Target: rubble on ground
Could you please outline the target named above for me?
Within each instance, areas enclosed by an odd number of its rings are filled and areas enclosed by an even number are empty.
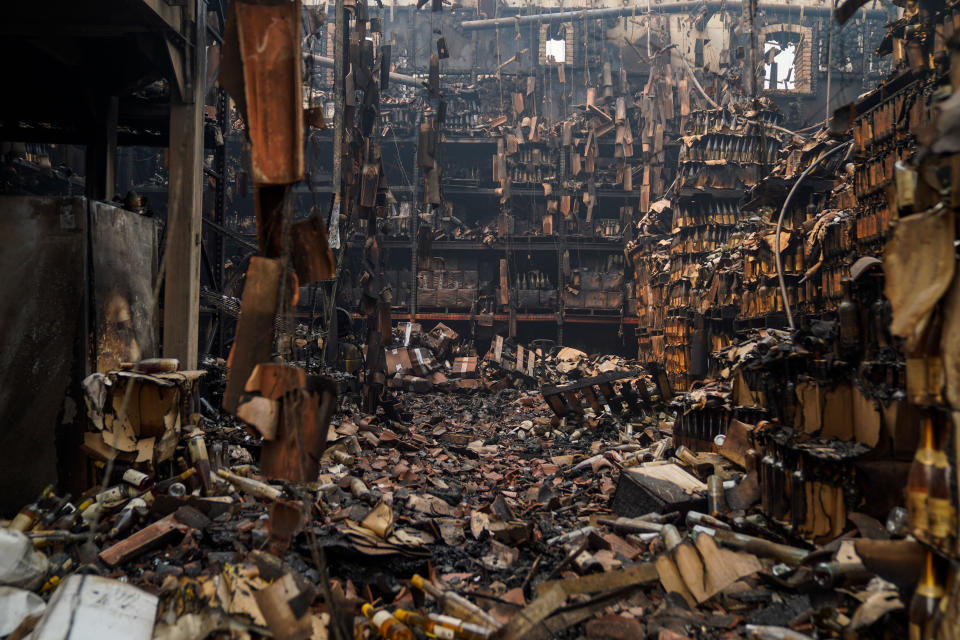
[[[122,454],[102,460],[92,448],[86,453],[99,484],[81,497],[44,492],[3,529],[0,604],[9,614],[4,633],[53,637],[72,598],[115,597],[131,603],[130,612],[108,607],[95,614],[103,623],[123,615],[126,637],[182,638],[210,636],[309,638],[374,636],[361,604],[377,626],[447,638],[430,625],[449,625],[454,637],[765,638],[831,637],[849,631],[880,637],[903,625],[904,589],[916,583],[922,564],[902,562],[923,552],[906,533],[898,508],[885,523],[852,508],[826,530],[790,527],[791,504],[757,477],[768,465],[755,451],[773,429],[734,421],[708,448],[696,446],[691,412],[730,411],[730,385],[717,382],[669,399],[646,370],[640,376],[622,359],[588,355],[565,348],[536,353],[535,370],[545,387],[627,372],[647,393],[635,408],[594,386],[598,409],[581,394],[581,412],[560,417],[539,391],[512,384],[490,391],[513,370],[513,381],[537,379],[517,370],[514,355],[524,347],[497,340],[503,351],[485,356],[477,378],[458,377],[453,365],[466,346],[442,326],[425,333],[413,326],[406,353],[424,350],[435,370],[453,380],[480,379],[483,385],[467,394],[439,389],[400,395],[398,418],[365,414],[345,397],[338,402],[315,479],[293,483],[266,475],[261,465],[268,441],[253,427],[219,414],[189,413],[189,399],[159,424],[178,435],[169,456]],[[87,405],[92,424],[127,425],[122,385]],[[830,451],[827,442],[799,442],[807,454],[836,461],[858,455],[856,448]],[[745,342],[732,370],[763,359],[769,367],[776,343],[766,342],[762,353]],[[141,400],[136,413],[142,423],[167,416],[169,405]],[[106,380],[134,380],[143,387],[151,374],[125,371],[88,380],[91,390]],[[133,434],[132,451],[157,449],[138,445],[137,436],[163,440],[165,432]]]

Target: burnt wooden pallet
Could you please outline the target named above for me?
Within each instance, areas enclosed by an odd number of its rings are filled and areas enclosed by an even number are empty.
[[[583,415],[589,406],[597,414],[603,413],[606,404],[617,415],[626,416],[639,415],[652,404],[645,383],[640,377],[642,370],[612,372],[563,384],[558,386],[548,385],[542,387],[541,392],[545,400],[554,412],[561,417],[578,417]]]

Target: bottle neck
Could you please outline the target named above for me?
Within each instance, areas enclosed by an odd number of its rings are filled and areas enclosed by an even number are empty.
[[[936,568],[934,562],[934,555],[932,551],[926,551],[923,579],[923,584],[928,587],[935,587],[937,584]]]
[[[936,448],[935,436],[932,418],[926,417],[923,422],[924,430],[922,445],[924,449],[933,450]]]

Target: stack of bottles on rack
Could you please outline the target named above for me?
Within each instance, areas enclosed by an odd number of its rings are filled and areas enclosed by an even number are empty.
[[[708,335],[730,337],[734,327],[729,318],[737,314],[730,310],[742,302],[734,292],[740,291],[747,299],[753,294],[741,271],[740,286],[734,276],[742,248],[750,234],[760,231],[760,219],[740,209],[745,190],[757,184],[761,167],[771,163],[787,136],[778,127],[780,117],[772,105],[756,112],[733,108],[722,108],[694,112],[688,121],[679,156],[679,179],[671,200],[672,221],[671,225],[669,274],[661,298],[666,307],[664,326],[697,325],[697,332],[664,331],[664,362],[672,385],[679,390],[688,388],[691,378],[705,375]],[[727,341],[710,338],[709,344],[721,346]]]
[[[955,574],[958,558],[956,411],[960,410],[960,276],[957,266],[955,213],[960,206],[960,137],[950,105],[960,85],[949,76],[960,51],[960,11],[948,4],[936,6],[910,4],[901,20],[891,24],[879,54],[894,54],[892,74],[878,89],[839,109],[831,124],[831,135],[785,141],[783,154],[739,208],[764,221],[763,229],[738,226],[740,294],[730,344],[711,353],[702,372],[691,357],[678,372],[697,380],[695,388],[676,399],[675,441],[694,451],[716,451],[738,462],[753,479],[764,517],[791,539],[819,542],[838,538],[861,513],[886,522],[889,535],[906,538],[924,558],[910,606],[911,638],[949,637],[935,630],[944,620],[955,633],[960,595]],[[681,274],[666,297],[665,342],[695,351],[699,326],[689,307],[715,300],[701,293],[711,280],[673,260],[691,249],[682,193],[689,180],[685,169],[679,204],[673,201],[673,229],[670,273]],[[654,283],[642,260],[634,258],[635,273]],[[782,234],[770,233],[779,222]]]
[[[663,296],[670,262],[669,245],[672,211],[668,200],[662,200],[653,204],[648,212],[637,225],[636,237],[627,244],[625,252],[633,269],[632,285],[638,322],[636,333],[638,340],[638,360],[645,362],[664,362],[664,301]]]
[[[557,302],[557,292],[549,274],[538,270],[533,270],[517,274],[514,284],[517,294],[517,300],[518,308],[525,310],[546,309],[555,310]]]
[[[479,274],[475,269],[462,270],[440,269],[418,271],[417,277],[417,296],[418,308],[460,309],[465,310],[472,308],[477,297]]]
[[[674,181],[677,172],[678,138],[687,127],[699,96],[690,90],[689,79],[684,70],[673,68],[668,57],[657,57],[652,61],[647,83],[629,99],[617,99],[615,103],[615,156],[623,158],[621,167],[623,189],[639,192],[639,202],[635,208],[621,209],[621,221],[631,227],[622,233],[628,240],[624,254],[629,262],[624,300],[627,313],[638,316],[637,336],[639,345],[638,359],[648,362],[663,362],[667,359],[664,347],[663,326],[668,262],[672,211],[670,200],[657,200]],[[571,167],[576,170],[582,164],[571,156]],[[597,138],[584,139],[585,146]],[[595,128],[592,133],[599,134],[605,130]],[[622,82],[621,90],[626,93],[627,86]]]

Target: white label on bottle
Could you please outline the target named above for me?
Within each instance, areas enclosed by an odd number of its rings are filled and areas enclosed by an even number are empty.
[[[382,610],[375,613],[371,620],[372,624],[378,629],[379,629],[391,619],[392,615],[386,611]]]
[[[455,631],[446,627],[438,626],[434,626],[433,633],[436,638],[443,640],[455,640]]]
[[[150,478],[148,475],[133,468],[126,470],[122,477],[122,480],[136,487],[138,487]]]

